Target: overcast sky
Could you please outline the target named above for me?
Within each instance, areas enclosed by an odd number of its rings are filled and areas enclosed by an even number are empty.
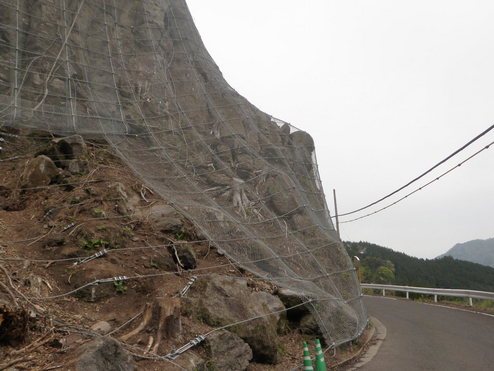
[[[305,2],[290,0],[187,0],[197,26],[208,49],[230,84],[260,109],[310,133],[315,139],[320,172],[328,203],[333,215],[332,188],[337,189],[339,213],[353,210],[372,202],[406,183],[441,160],[494,123],[494,0],[421,0],[407,1],[385,0],[309,0]],[[438,182],[385,211],[365,219],[341,225],[342,239],[373,242],[421,258],[432,258],[446,251],[456,243],[494,237],[494,146]],[[494,140],[494,130],[417,185],[425,183]]]

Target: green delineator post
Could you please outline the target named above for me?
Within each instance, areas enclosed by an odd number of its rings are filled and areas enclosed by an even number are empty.
[[[310,354],[308,349],[308,345],[307,342],[304,342],[303,344],[304,348],[303,352],[304,360],[304,364],[303,362],[304,367],[304,371],[314,371],[314,370]]]
[[[315,371],[327,371],[326,365],[325,363],[324,356],[319,339],[315,339],[316,351]]]

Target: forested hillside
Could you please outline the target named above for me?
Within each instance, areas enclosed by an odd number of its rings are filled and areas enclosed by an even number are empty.
[[[456,259],[468,261],[492,267],[494,267],[494,238],[489,238],[491,239],[481,240],[479,239],[465,242],[463,243],[459,243],[454,246],[444,254],[439,256],[438,258],[441,258],[445,256],[450,256]]]
[[[350,256],[359,256],[364,283],[385,283],[403,285],[428,287],[457,288],[490,291],[494,291],[494,268],[489,267],[474,263],[458,260],[448,256],[438,259],[423,259],[412,257],[400,252],[374,244],[360,241],[362,242],[344,242]]]

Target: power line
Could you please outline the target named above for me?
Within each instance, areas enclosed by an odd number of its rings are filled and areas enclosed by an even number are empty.
[[[422,186],[407,194],[401,198],[394,202],[386,206],[371,213],[364,215],[360,217],[345,221],[340,222],[340,224],[348,223],[356,221],[370,216],[378,213],[391,207],[407,198],[413,194],[425,188],[448,174],[473,158],[482,152],[490,148],[490,146],[494,144],[494,140],[486,146],[455,166],[451,168],[434,179]]]
[[[365,206],[355,210],[337,215],[339,217],[350,215],[359,212],[377,204],[401,191],[425,176],[463,150],[482,137],[494,128],[494,124],[488,128],[478,135],[461,147],[429,169],[409,182],[403,186],[383,197]],[[336,215],[332,217],[333,219]],[[355,219],[358,220],[359,218]]]

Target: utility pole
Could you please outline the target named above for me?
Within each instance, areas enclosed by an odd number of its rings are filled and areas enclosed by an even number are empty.
[[[339,238],[341,239],[339,225],[339,218],[337,206],[336,194],[336,190],[334,188],[333,190],[334,204],[335,212],[336,230]]]
[[[360,268],[361,268],[361,263],[359,258],[357,257],[359,256],[354,256],[352,260],[353,260],[353,263],[356,270],[357,276],[360,284],[361,282],[362,284],[362,272]]]

